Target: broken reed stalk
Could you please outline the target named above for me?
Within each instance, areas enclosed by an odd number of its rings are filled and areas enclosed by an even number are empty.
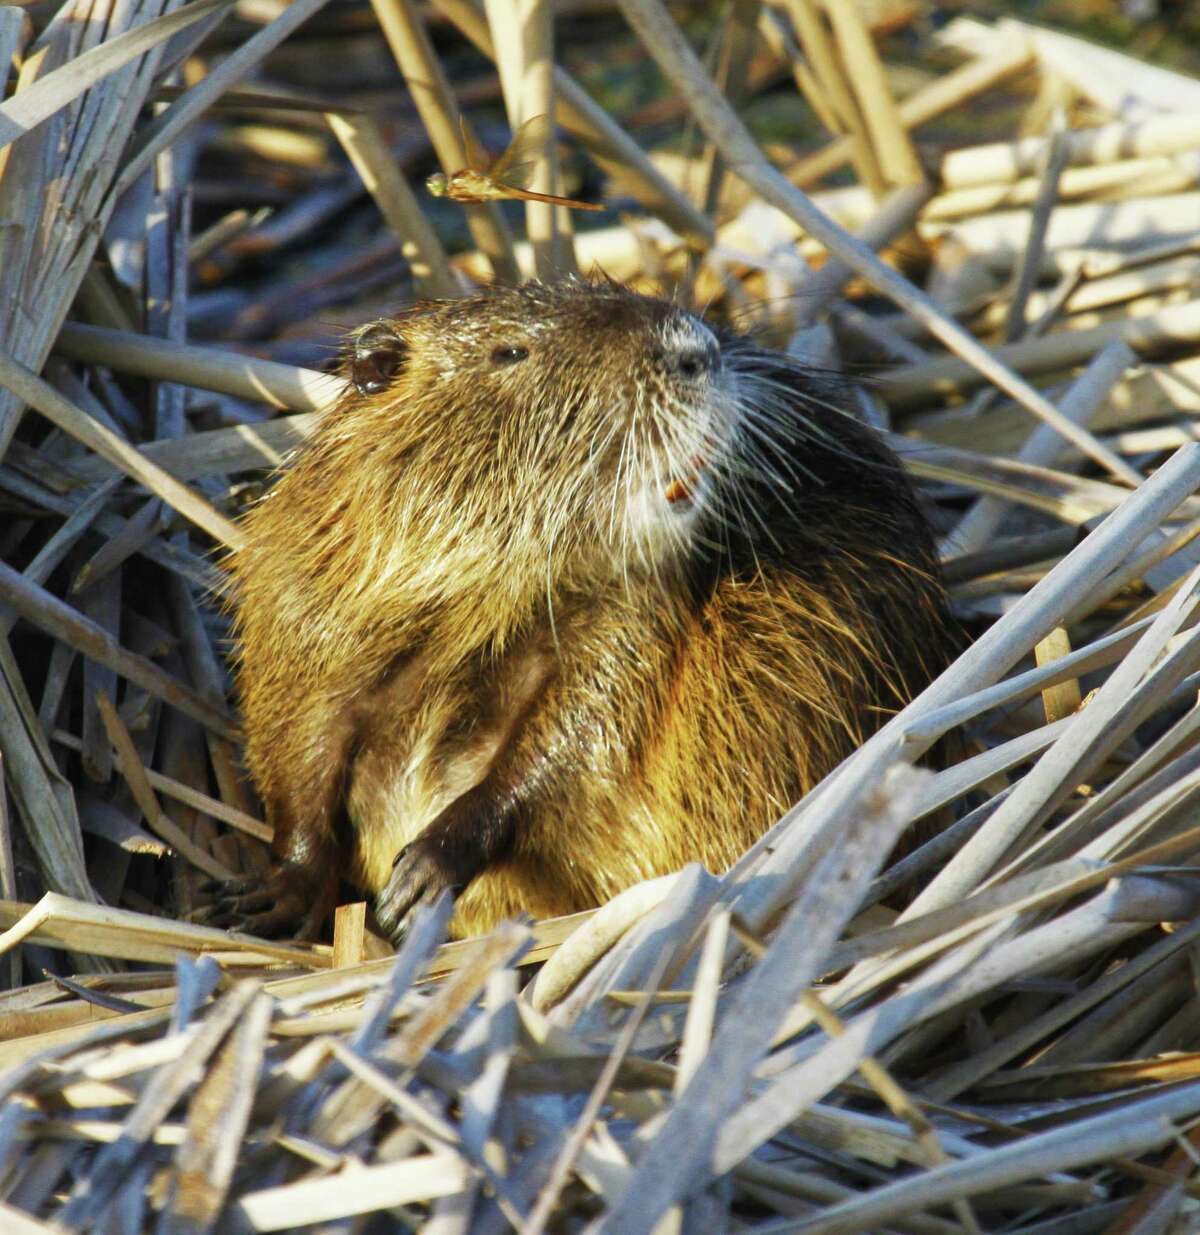
[[[29,35],[29,25],[26,14],[14,6],[7,6],[4,12],[0,14],[0,65],[5,66],[0,72],[6,86],[10,70]]]
[[[1152,157],[1195,150],[1200,140],[1200,118],[1187,114],[1169,114],[1133,123],[1116,123],[1071,131],[1066,138],[1066,165],[1072,167],[1113,163],[1123,159]],[[1053,139],[1044,137],[1031,137],[1012,142],[973,147],[948,153],[942,160],[940,182],[946,189],[1017,180],[1037,175]]]
[[[327,113],[328,123],[399,242],[401,250],[410,262],[417,289],[425,297],[454,298],[460,293],[460,286],[451,269],[442,244],[420,208],[417,198],[400,172],[376,121],[371,117],[349,113]]]
[[[1137,701],[1135,688],[1148,689],[1150,667],[1190,614],[1192,600],[1182,589],[1177,599],[1166,607],[1084,710],[1075,719],[1067,733],[1045,753],[1012,794],[906,910],[909,915],[947,903],[977,885],[1016,840],[1049,816],[1053,809],[1141,719],[1131,704]],[[1172,689],[1189,670],[1200,649],[1185,644],[1174,650],[1155,670],[1154,679],[1160,691]]]
[[[933,81],[899,104],[899,118],[905,128],[911,131],[962,105],[1025,69],[1030,64],[1033,54],[1028,40],[1014,37],[1003,50],[974,60]],[[840,137],[815,153],[803,157],[787,169],[788,178],[799,188],[807,188],[844,167],[852,159],[853,143],[849,137]]]
[[[1141,357],[1149,358],[1178,346],[1200,342],[1200,300],[1167,307],[1144,317],[1123,318],[1092,328],[1061,332],[997,347],[994,353],[1001,361],[1024,373],[1033,374],[1061,371],[1086,362],[1106,344],[1115,339],[1123,340]],[[977,386],[982,380],[978,371],[958,357],[940,357],[915,366],[900,366],[879,377],[875,386],[890,403],[903,407],[929,398],[953,394]]]
[[[139,447],[140,453],[182,481],[264,468],[272,469],[283,465],[290,453],[300,446],[315,429],[320,417],[316,412],[290,415],[255,426],[242,425],[197,433],[184,438],[168,438],[146,443]],[[81,484],[111,478],[113,468],[100,458],[83,460],[74,473]]]
[[[120,646],[109,632],[43,589],[31,583],[5,563],[0,562],[0,599],[26,620],[166,702],[222,737],[235,740],[238,731],[232,716],[171,676],[151,661]]]
[[[158,380],[168,380],[253,401],[260,401],[282,410],[318,412],[333,404],[346,387],[341,379],[327,374],[215,348],[187,345],[73,322],[64,324],[54,346],[59,353],[87,363],[110,366],[122,372]]]
[[[855,6],[825,0],[824,8],[832,27],[845,69],[844,77],[856,94],[880,171],[886,183],[892,187],[920,184],[926,179],[907,129],[899,116],[872,38],[866,28],[861,11]]]
[[[143,765],[143,771],[151,787],[165,796],[178,801],[267,843],[272,839],[273,830],[260,820],[174,779]],[[50,736],[54,742],[76,751],[80,750],[82,745],[78,737],[56,729]],[[115,750],[116,767],[121,770],[123,763],[123,754]]]
[[[234,872],[225,867],[200,848],[164,813],[155,796],[146,772],[128,731],[107,694],[101,690],[98,701],[106,733],[120,760],[123,776],[148,826],[188,861],[213,879],[226,880],[234,878]]]
[[[1131,348],[1121,340],[1114,340],[1099,351],[1059,403],[1060,411],[1078,423],[1086,425],[1136,358]],[[969,509],[947,540],[956,553],[969,553],[982,549],[996,531],[1007,509],[1006,503],[995,497],[983,496]],[[1050,463],[1057,457],[1062,445],[1061,438],[1049,427],[1043,425],[1034,430],[1016,456],[1018,461],[1036,466]]]
[[[1031,214],[1028,240],[1016,275],[1003,336],[1006,342],[1013,342],[1025,334],[1027,327],[1026,317],[1028,300],[1040,274],[1050,216],[1058,201],[1060,177],[1066,165],[1068,154],[1066,131],[1059,115],[1059,126],[1052,136]]]
[[[511,5],[484,0],[511,131],[516,134],[524,122],[540,115],[554,117],[553,24],[550,6],[542,0],[518,0],[515,16]],[[525,202],[526,232],[533,251],[535,274],[544,280],[577,270],[569,232],[560,238],[557,223],[559,212],[551,203]],[[548,131],[544,148],[537,159],[533,178],[527,187],[544,194],[560,193],[553,128]]]
[[[832,111],[823,89],[806,61],[803,53],[795,41],[791,27],[786,24],[782,13],[777,13],[773,5],[764,5],[760,10],[756,26],[759,35],[777,58],[787,64],[792,73],[799,91],[814,114],[828,133],[838,133],[842,128],[837,115]]]
[[[294,0],[275,20],[243,42],[205,75],[203,79],[172,102],[141,130],[134,148],[116,180],[112,191],[114,198],[119,197],[148,170],[158,156],[172,145],[183,131],[197,121],[225,91],[252,72],[280,43],[323,7],[327,0]]]
[[[1027,333],[1031,336],[1043,336],[1059,312],[1074,316],[1163,293],[1192,290],[1200,281],[1200,259],[1171,260],[1156,264],[1148,264],[1126,272],[1099,279],[1084,279],[1083,274],[1089,260],[1083,259],[1078,272],[1064,276],[1063,282],[1068,285],[1030,294],[1026,313],[1035,320]],[[974,326],[983,332],[1000,325],[1006,315],[998,304],[986,309],[974,319]]]
[[[930,1208],[1108,1157],[1136,1157],[1150,1149],[1172,1142],[1177,1135],[1170,1119],[1193,1117],[1200,1109],[1200,1084],[1168,1095],[1130,1104],[1122,1111],[1075,1122],[1072,1127],[1038,1134],[993,1150],[989,1155],[930,1169],[914,1179],[886,1185],[865,1196],[831,1207],[818,1217],[769,1223],[763,1227],[764,1235],[820,1235],[871,1230],[882,1220],[890,1220]]]
[[[922,208],[931,197],[932,187],[928,182],[920,181],[897,189],[885,198],[876,214],[855,234],[858,241],[872,250],[878,252],[909,231]],[[794,319],[798,327],[810,323],[829,310],[832,302],[838,298],[854,274],[852,267],[842,260],[832,256],[821,268],[802,283],[795,294],[798,302]]]
[[[883,195],[887,186],[878,161],[878,152],[869,139],[864,120],[838,56],[835,43],[825,24],[819,0],[786,0],[786,7],[798,37],[828,98],[837,121],[837,129],[846,135],[839,140],[845,145],[845,159],[853,164],[860,182],[878,197]]]
[[[0,189],[9,226],[0,230],[0,323],[5,341],[4,352],[39,370],[85,272],[116,201],[110,190],[119,172],[118,163],[148,91],[164,47],[161,38],[139,57],[99,80],[82,98],[75,98],[68,81],[66,107],[0,152]],[[73,58],[83,40],[82,26],[66,8],[51,21],[22,62],[13,103],[21,127],[18,96]],[[0,398],[0,455],[5,451],[17,429],[23,409],[19,398],[6,391]],[[115,36],[136,15],[132,7],[114,15],[106,32]],[[154,16],[153,5],[143,13]]]
[[[35,81],[0,105],[0,148],[7,146],[50,118],[89,88],[203,18],[227,8],[233,0],[194,0],[183,9],[162,15],[103,42]],[[7,67],[11,62],[20,26],[19,20],[8,32],[8,47],[0,62]]]
[[[72,404],[34,373],[6,356],[0,355],[0,383],[53,422],[135,480],[144,485],[220,543],[230,548],[241,547],[244,543],[241,531],[199,494],[191,490],[141,455],[136,449]]]

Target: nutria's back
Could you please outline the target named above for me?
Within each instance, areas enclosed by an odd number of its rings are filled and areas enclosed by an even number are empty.
[[[497,292],[428,308],[360,332],[350,355],[351,392],[245,522],[249,545],[231,558],[248,760],[264,796],[281,865],[265,886],[236,888],[220,912],[248,930],[318,930],[344,876],[375,895],[380,922],[394,933],[417,898],[445,886],[463,888],[455,924],[470,932],[523,908],[542,916],[592,906],[632,882],[698,859],[720,870],[945,664],[953,643],[930,534],[898,462],[870,430],[834,409],[794,363],[709,327],[675,306],[605,283],[566,282]]]

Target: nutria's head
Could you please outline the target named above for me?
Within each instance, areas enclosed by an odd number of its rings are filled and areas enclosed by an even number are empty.
[[[716,335],[695,316],[666,301],[639,296],[615,284],[571,280],[551,285],[533,284],[424,308],[409,316],[371,324],[354,336],[347,361],[356,403],[372,408],[376,423],[385,418],[399,455],[398,485],[419,481],[412,516],[456,539],[472,538],[490,553],[532,550],[544,560],[594,571],[601,555],[622,571],[639,561],[654,567],[686,544],[726,459],[736,416],[736,384]]]
[[[568,596],[590,596],[614,582],[628,595],[640,579],[655,588],[659,613],[723,569],[753,571],[786,537],[789,561],[805,561],[841,540],[855,556],[883,535],[889,544],[922,521],[893,464],[873,467],[881,449],[866,431],[815,397],[809,375],[738,336],[714,331],[684,309],[611,283],[572,281],[534,284],[431,305],[364,327],[350,342],[346,364],[349,392],[243,523],[250,543],[227,559],[234,601],[246,609],[269,606],[301,625],[320,595],[326,621],[306,634],[322,663],[362,656],[364,643],[386,650],[398,641],[443,643],[447,648],[497,648]],[[689,587],[672,587],[669,577],[683,573]]]

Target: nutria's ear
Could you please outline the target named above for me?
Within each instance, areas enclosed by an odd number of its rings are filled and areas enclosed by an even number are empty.
[[[359,394],[372,395],[385,389],[402,369],[408,354],[408,345],[395,326],[387,321],[369,325],[355,337],[350,356],[350,376]]]

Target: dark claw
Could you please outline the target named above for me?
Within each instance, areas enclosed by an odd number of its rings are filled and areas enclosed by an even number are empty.
[[[264,884],[264,877],[243,875],[228,880],[208,879],[198,884],[198,890],[204,895],[220,899],[252,892],[262,888]]]
[[[210,881],[205,890],[216,894],[216,900],[191,914],[191,920],[200,924],[263,938],[293,937],[299,939],[312,939],[318,937],[332,909],[338,884],[335,878],[323,884],[305,868],[295,863],[285,862],[267,874],[240,877],[226,882]]]
[[[383,932],[394,947],[398,947],[406,934],[412,914],[419,904],[431,901],[444,890],[456,895],[462,887],[448,872],[435,844],[419,838],[407,846],[397,855],[388,882],[375,899],[373,907],[376,918]]]

